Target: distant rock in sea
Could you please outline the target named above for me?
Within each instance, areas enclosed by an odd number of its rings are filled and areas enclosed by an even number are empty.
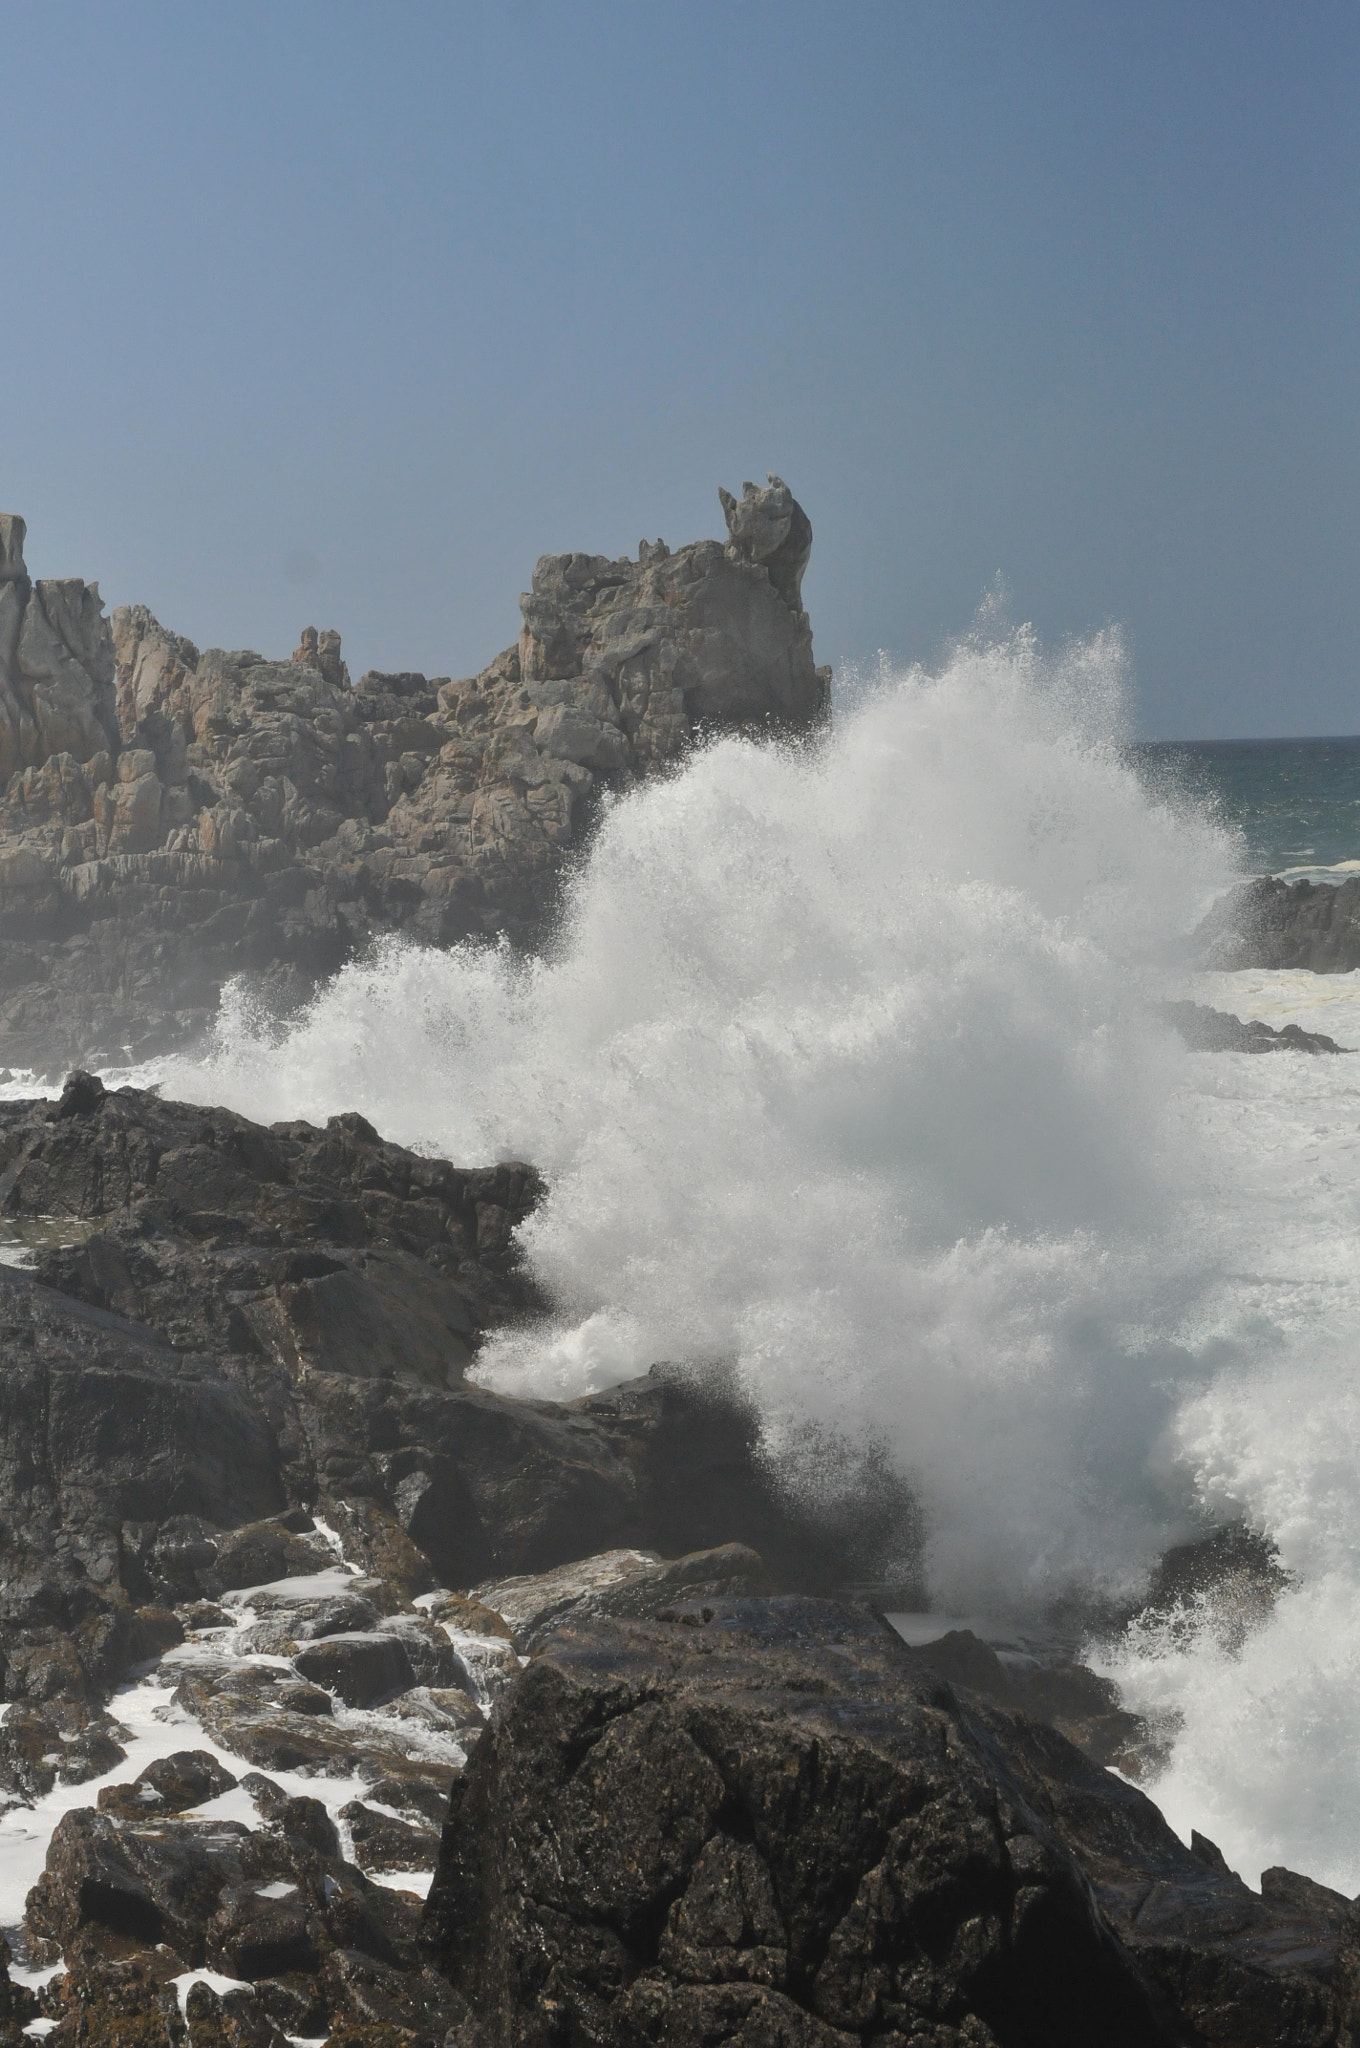
[[[1321,973],[1344,973],[1360,967],[1360,875],[1337,885],[1300,880],[1292,883],[1267,875],[1239,885],[1215,903],[1194,934],[1193,945],[1203,966],[1222,971],[1299,968]]]
[[[730,537],[671,549],[643,541],[637,562],[578,553],[541,557],[522,603],[519,641],[467,680],[369,671],[351,688],[338,633],[308,627],[290,661],[194,646],[137,604],[104,617],[97,584],[28,580],[22,519],[0,516],[0,913],[0,1034],[8,1063],[49,1073],[156,1053],[192,1038],[212,1020],[223,980],[245,971],[269,1007],[288,1010],[376,936],[397,931],[433,945],[500,935],[530,945],[550,923],[564,858],[588,830],[600,796],[666,768],[704,731],[805,731],[826,712],[830,671],[816,667],[800,583],[811,548],[811,524],[784,482],[721,497]]]
[[[1160,1004],[1159,1012],[1192,1049],[1208,1051],[1238,1051],[1255,1054],[1288,1049],[1313,1054],[1340,1054],[1350,1050],[1325,1034],[1308,1032],[1293,1023],[1277,1029],[1257,1019],[1245,1022],[1234,1015],[1189,1000]]]

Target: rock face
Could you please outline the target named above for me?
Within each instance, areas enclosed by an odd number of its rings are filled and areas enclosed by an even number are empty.
[[[426,1917],[430,1950],[472,2015],[460,2039],[485,2048],[548,2048],[548,2044],[755,2043],[814,2048],[931,2043],[933,2048],[1127,2048],[1195,2042],[1307,2048],[1353,2040],[1357,1919],[1348,1901],[1286,1871],[1269,1872],[1260,1896],[1231,1874],[1209,1842],[1186,1850],[1143,1795],[1093,1765],[1057,1733],[931,1678],[863,1611],[798,1600],[728,1600],[677,1598],[651,1619],[598,1621],[550,1637],[497,1711],[455,1793]]]
[[[1274,877],[1261,877],[1243,884],[1218,901],[1199,927],[1193,941],[1203,966],[1228,971],[1250,968],[1302,968],[1321,973],[1349,972],[1360,966],[1360,876],[1337,886],[1300,881],[1291,884]]]
[[[117,752],[113,649],[98,589],[77,579],[31,581],[24,562],[25,522],[14,515],[0,515],[0,777],[7,782],[54,759],[82,762]]]
[[[474,679],[368,672],[352,689],[337,633],[308,627],[290,661],[195,647],[136,605],[102,617],[97,585],[28,581],[22,564],[23,522],[10,517],[0,529],[0,782],[0,1041],[10,1064],[50,1071],[148,1053],[191,1036],[210,1022],[224,978],[245,972],[274,1006],[289,1007],[376,935],[394,930],[435,945],[498,934],[531,943],[551,917],[563,858],[587,829],[600,795],[669,766],[701,730],[805,730],[824,714],[830,672],[816,668],[800,584],[812,540],[809,521],[781,481],[723,497],[731,537],[671,550],[643,542],[637,562],[577,554],[542,557],[523,599],[520,638]]]
[[[1191,1049],[1209,1051],[1240,1051],[1252,1054],[1286,1050],[1315,1054],[1339,1054],[1348,1050],[1326,1034],[1308,1032],[1293,1023],[1277,1029],[1259,1020],[1245,1022],[1232,1014],[1186,1000],[1160,1004],[1160,1013]]]
[[[0,1230],[40,1246],[31,1272],[0,1266],[0,1641],[8,1699],[98,1701],[155,1625],[146,1615],[316,1567],[315,1549],[270,1518],[319,1508],[347,1542],[351,1559],[412,1594],[530,1572],[613,1546],[677,1555],[731,1540],[755,1545],[785,1583],[863,1576],[872,1539],[800,1519],[760,1465],[756,1422],[715,1389],[665,1373],[570,1406],[504,1399],[464,1380],[484,1331],[537,1305],[513,1252],[510,1232],[539,1195],[536,1175],[513,1163],[469,1172],[388,1145],[358,1116],[262,1127],[229,1112],[195,1108],[75,1075],[57,1103],[0,1104]],[[892,1515],[908,1516],[900,1491],[883,1497],[875,1541],[897,1537]],[[443,1686],[448,1675],[423,1664],[418,1682]]]

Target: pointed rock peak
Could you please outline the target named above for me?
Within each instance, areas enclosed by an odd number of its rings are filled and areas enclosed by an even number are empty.
[[[28,581],[23,555],[27,523],[17,514],[0,513],[0,583]]]
[[[795,611],[801,610],[801,579],[810,557],[812,538],[811,522],[782,479],[769,472],[767,488],[745,481],[740,502],[723,487],[718,491],[729,533],[729,554],[765,567],[774,588]]]

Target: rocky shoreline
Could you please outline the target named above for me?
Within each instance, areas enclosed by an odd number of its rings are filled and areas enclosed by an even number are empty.
[[[67,1077],[59,1095],[0,1104],[0,1919],[0,2042],[58,2036],[59,2048],[348,2048],[850,2048],[1065,2048],[1097,2042],[1337,2045],[1360,2032],[1360,1919],[1350,1901],[1284,1869],[1251,1891],[1202,1837],[1183,1846],[1134,1781],[1156,1767],[1157,1740],[1069,1650],[1016,1658],[959,1628],[912,1647],[892,1625],[920,1538],[911,1494],[868,1455],[840,1511],[791,1496],[761,1456],[758,1422],[720,1372],[670,1368],[572,1403],[507,1399],[471,1377],[484,1339],[544,1310],[514,1236],[544,1191],[530,1162],[462,1167],[390,1144],[358,1114],[271,1124],[105,1084],[90,1069],[194,1042],[233,975],[281,1011],[378,938],[542,940],[567,862],[606,796],[668,769],[709,732],[814,732],[828,703],[800,593],[812,528],[784,483],[723,497],[727,542],[643,543],[636,563],[571,553],[539,561],[516,643],[473,679],[346,673],[338,634],[308,629],[291,661],[196,648],[135,606],[104,619],[96,585],[28,578],[22,520],[0,519],[0,1042],[10,1064]],[[1228,1536],[1165,1563],[1152,1603],[1227,1573],[1272,1598],[1274,1561]],[[1278,1033],[1187,1003],[1166,1020],[1205,1049],[1338,1052],[1321,1034]],[[1277,895],[1253,883],[1202,937],[1221,954]],[[1298,898],[1339,962],[1346,915]]]

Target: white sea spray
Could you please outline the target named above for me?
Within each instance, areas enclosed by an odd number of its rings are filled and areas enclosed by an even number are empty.
[[[1348,1061],[1187,1053],[1156,1017],[1157,998],[1186,991],[1180,943],[1238,858],[1238,846],[1184,802],[1150,795],[1121,752],[1121,651],[1107,636],[1047,658],[1026,635],[962,646],[939,674],[882,672],[858,692],[827,738],[787,748],[724,739],[612,806],[573,883],[556,945],[530,963],[490,947],[435,954],[393,944],[343,973],[282,1033],[229,996],[209,1058],[157,1063],[166,1092],[272,1118],[361,1109],[387,1136],[465,1161],[522,1156],[542,1168],[551,1192],[521,1237],[556,1315],[487,1346],[481,1375],[502,1390],[567,1397],[667,1359],[727,1360],[760,1406],[772,1454],[804,1455],[810,1428],[876,1442],[911,1480],[924,1507],[932,1596],[959,1612],[1037,1613],[1063,1589],[1131,1591],[1166,1541],[1234,1515],[1275,1536],[1295,1583],[1268,1617],[1226,1633],[1211,1614],[1178,1631],[1138,1630],[1104,1655],[1130,1700],[1178,1731],[1158,1793],[1178,1827],[1212,1833],[1248,1877],[1276,1859],[1360,1889],[1360,1599],[1360,1407],[1347,1390],[1360,1290],[1352,1247],[1360,1217],[1360,1079]],[[1202,1001],[1360,1041],[1356,979],[1218,975],[1188,987]]]

